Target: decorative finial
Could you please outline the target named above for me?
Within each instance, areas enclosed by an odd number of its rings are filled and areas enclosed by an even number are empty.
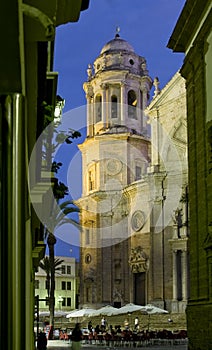
[[[120,31],[120,27],[118,25],[116,28],[116,33],[115,38],[120,37],[119,33]]]
[[[92,78],[92,73],[93,75],[92,69],[92,65],[90,64],[88,64],[87,73],[87,79],[89,82]]]
[[[160,85],[159,78],[157,77],[155,77],[153,84],[155,86],[154,97],[156,97],[160,92],[159,83]]]

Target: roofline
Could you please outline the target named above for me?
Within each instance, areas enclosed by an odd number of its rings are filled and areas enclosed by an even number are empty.
[[[186,52],[187,48],[191,42],[195,32],[198,28],[201,21],[207,11],[210,7],[211,1],[209,0],[204,1],[200,0],[187,0],[179,17],[167,45],[167,47],[175,52]]]
[[[162,99],[167,95],[170,90],[171,88],[172,90],[173,85],[175,85],[178,80],[184,79],[180,73],[179,69],[173,76],[161,90],[157,96],[153,97],[153,98],[150,102],[148,106],[146,107],[145,111],[149,111],[148,112],[153,109],[158,107],[158,106],[161,102]]]

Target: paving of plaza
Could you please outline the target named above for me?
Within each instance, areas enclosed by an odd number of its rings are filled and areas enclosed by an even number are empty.
[[[82,344],[82,350],[94,350],[99,349],[110,350],[116,350],[137,349],[159,350],[172,350],[170,349],[177,350],[187,350],[187,346],[186,344],[182,345],[183,344],[175,345],[168,344],[158,345],[151,345],[145,346],[133,347],[133,345],[129,346],[109,346],[97,344],[91,344],[93,345],[87,344]],[[71,349],[71,344],[72,343],[59,340],[49,340],[48,343],[47,349],[50,350],[57,350],[55,349],[62,350],[66,350]]]

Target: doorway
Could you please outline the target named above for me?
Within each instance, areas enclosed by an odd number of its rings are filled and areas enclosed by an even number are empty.
[[[134,276],[134,303],[140,305],[145,305],[146,303],[146,279],[145,272],[140,272],[142,273],[135,273]]]

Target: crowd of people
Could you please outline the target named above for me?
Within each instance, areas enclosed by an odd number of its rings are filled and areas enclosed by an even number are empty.
[[[142,330],[140,326],[138,316],[134,320],[134,324],[130,327],[128,319],[125,319],[123,326],[118,325],[114,326],[108,324],[105,318],[103,317],[100,323],[93,327],[91,320],[89,321],[88,326],[89,333],[87,335],[83,335],[84,340],[93,344],[98,344],[103,342],[107,344],[123,345],[126,343],[132,342],[134,344],[139,343],[148,345],[151,341],[159,339],[166,340],[187,339],[187,332],[184,330],[174,332],[163,329],[165,330],[156,331]]]
[[[126,343],[133,342],[133,344],[149,344],[150,340],[164,339],[169,339],[173,340],[178,339],[187,339],[187,332],[183,330],[175,333],[167,330],[157,331],[142,330],[140,326],[138,317],[135,318],[133,323],[130,325],[128,319],[125,319],[123,325],[109,325],[105,317],[102,317],[100,323],[94,326],[93,325],[91,320],[89,320],[87,327],[88,328],[87,332],[82,330],[80,323],[76,323],[74,329],[66,337],[58,338],[65,340],[70,340],[72,345],[72,350],[77,350],[81,349],[81,342],[82,340],[88,343],[95,344],[105,343],[108,345],[125,345]],[[42,332],[39,333],[37,344],[37,350],[45,350],[47,345],[46,334]]]
[[[121,325],[118,325],[114,327],[112,325],[108,325],[108,323],[105,317],[102,317],[100,326],[99,324],[94,327],[93,327],[91,319],[88,323],[88,329],[90,332],[98,334],[106,331],[112,334],[115,334],[123,331],[124,330],[130,330],[130,328],[129,322],[128,319],[125,319],[124,324],[124,329],[122,328],[121,330]],[[140,330],[139,329],[139,320],[137,316],[134,321],[134,326],[131,330],[136,331]]]

